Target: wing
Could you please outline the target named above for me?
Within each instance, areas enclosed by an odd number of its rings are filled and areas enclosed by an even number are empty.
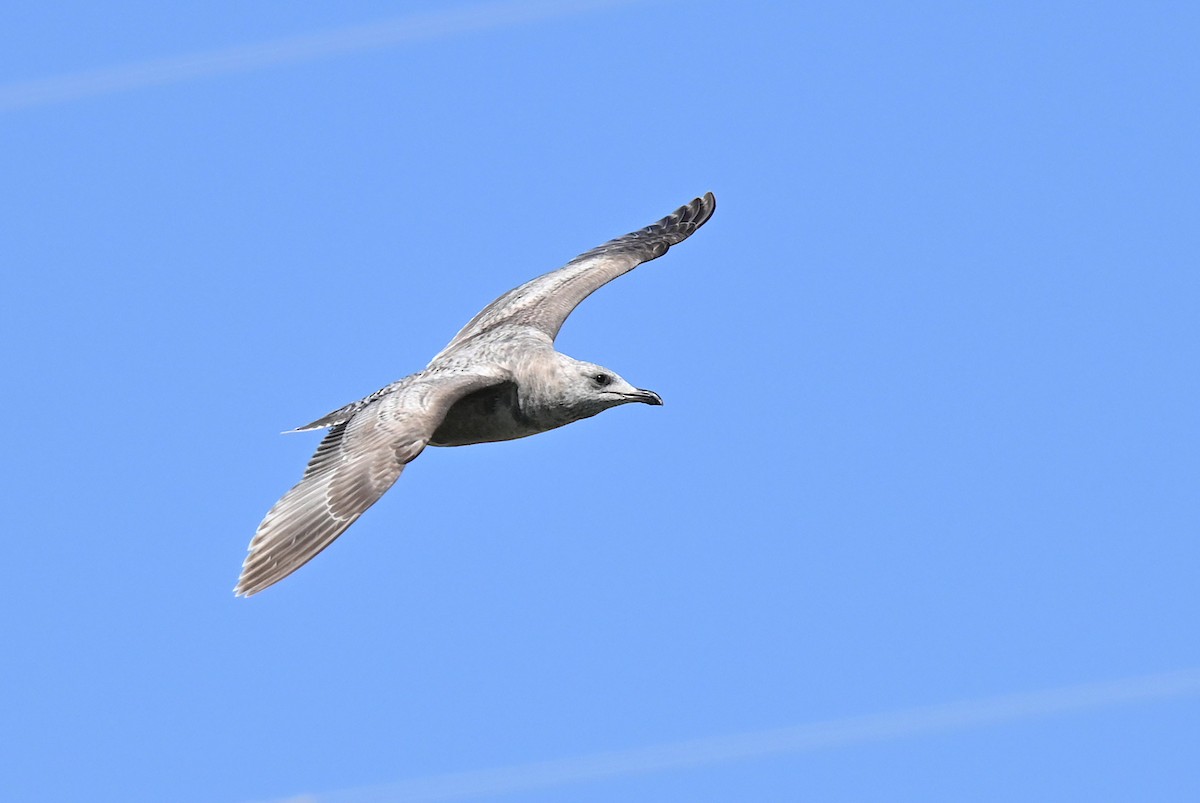
[[[578,304],[598,288],[642,264],[665,254],[669,247],[686,239],[708,220],[715,210],[715,198],[712,193],[707,193],[662,219],[642,229],[612,240],[577,257],[565,266],[511,290],[487,306],[467,324],[443,350],[442,355],[466,341],[500,326],[511,324],[532,326],[554,339],[565,320]]]
[[[366,404],[346,420],[336,423],[320,443],[300,482],[283,496],[268,512],[250,543],[235,594],[248,597],[283,579],[322,551],[395,483],[406,464],[418,456],[455,401],[467,394],[499,382],[503,379],[471,373],[416,374],[398,384],[395,390]]]

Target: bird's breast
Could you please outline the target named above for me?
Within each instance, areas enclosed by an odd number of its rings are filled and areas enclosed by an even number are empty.
[[[431,446],[455,446],[509,440],[536,434],[552,427],[541,425],[530,417],[522,412],[518,398],[517,385],[511,381],[468,394],[453,405],[429,441]]]

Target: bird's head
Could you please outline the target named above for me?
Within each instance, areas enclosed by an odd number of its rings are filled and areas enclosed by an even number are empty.
[[[609,408],[633,402],[655,405],[663,405],[661,397],[653,391],[637,388],[611,370],[593,363],[567,358],[560,366],[560,387],[563,395],[561,403],[580,418],[593,416]]]

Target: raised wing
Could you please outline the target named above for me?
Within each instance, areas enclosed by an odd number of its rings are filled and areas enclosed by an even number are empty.
[[[669,247],[686,239],[709,219],[715,210],[715,198],[712,193],[707,193],[660,220],[642,229],[612,240],[577,257],[563,267],[517,287],[489,304],[460,331],[441,353],[447,353],[463,342],[504,325],[525,325],[534,327],[554,339],[565,320],[578,304],[598,288],[642,264],[665,254]]]
[[[425,372],[397,383],[391,392],[373,397],[347,419],[334,424],[318,447],[299,482],[270,509],[250,543],[235,594],[248,597],[283,579],[322,551],[395,483],[406,464],[417,457],[454,403],[467,394],[499,382],[504,378],[467,373]]]

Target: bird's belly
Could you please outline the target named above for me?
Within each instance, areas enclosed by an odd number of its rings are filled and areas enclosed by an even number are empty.
[[[429,441],[430,446],[455,446],[509,440],[536,434],[544,430],[521,412],[517,402],[516,384],[505,383],[469,394],[453,405]]]

